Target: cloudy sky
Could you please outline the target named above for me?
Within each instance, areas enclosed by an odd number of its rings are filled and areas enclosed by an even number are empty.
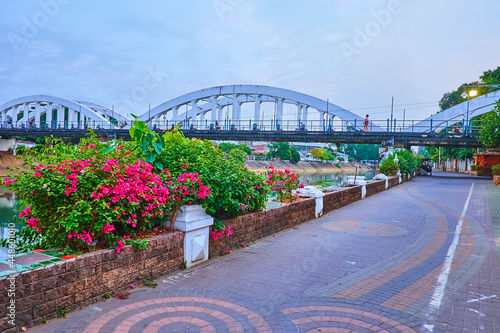
[[[0,29],[0,104],[21,96],[36,94],[48,94],[75,100],[85,100],[108,106],[126,106],[130,112],[141,114],[151,107],[191,91],[220,85],[241,84],[269,85],[299,91],[332,102],[362,116],[368,112],[372,119],[386,119],[390,113],[391,96],[395,98],[395,116],[399,117],[406,108],[406,119],[422,119],[438,111],[437,103],[444,93],[455,89],[462,83],[474,81],[486,70],[500,66],[499,20],[500,0],[485,0],[476,3],[462,0],[373,0],[369,1],[311,0],[195,0],[191,1],[42,0],[38,1],[2,1]]]

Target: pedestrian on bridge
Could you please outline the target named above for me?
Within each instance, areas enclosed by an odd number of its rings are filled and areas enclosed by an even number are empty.
[[[364,131],[367,132],[368,132],[369,119],[369,115],[367,114],[365,119],[364,122]]]

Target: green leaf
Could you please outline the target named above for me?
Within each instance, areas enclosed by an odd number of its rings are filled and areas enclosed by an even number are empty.
[[[156,152],[151,152],[151,151],[147,153],[147,155],[146,162],[151,163],[155,161],[157,155]]]
[[[133,137],[137,140],[141,139],[143,135],[143,131],[137,128],[134,128],[134,135]]]
[[[163,147],[163,145],[158,142],[153,142],[153,146],[156,152],[156,153],[161,154]]]
[[[129,130],[130,137],[133,139],[135,139],[135,129],[134,127],[130,127]]]
[[[149,150],[149,147],[147,142],[143,141],[139,143],[139,145],[142,151],[142,152],[146,154]]]
[[[163,164],[161,162],[157,161],[155,163],[157,168],[161,170],[165,169],[164,168]]]
[[[107,154],[113,150],[114,150],[114,147],[108,147],[104,149],[103,153],[106,154]]]

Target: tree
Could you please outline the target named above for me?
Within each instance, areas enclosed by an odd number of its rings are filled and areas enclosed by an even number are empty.
[[[325,150],[322,148],[316,148],[311,150],[310,151],[311,155],[316,159],[321,159],[321,157],[323,154]]]
[[[440,112],[445,110],[456,105],[466,101],[468,99],[461,97],[462,93],[467,90],[467,86],[471,86],[485,84],[500,84],[500,66],[493,70],[489,70],[484,72],[480,77],[480,81],[476,81],[471,83],[464,83],[454,91],[445,93],[439,103],[440,108]],[[499,88],[479,87],[473,88],[478,92],[477,96],[480,96],[498,89]]]
[[[269,156],[276,158],[280,158],[282,160],[290,160],[292,159],[291,150],[290,144],[287,142],[275,142],[277,143],[272,143],[268,145],[269,151]]]
[[[250,147],[249,147],[244,143],[241,144],[237,146],[236,147],[236,148],[241,150],[247,154],[247,155],[251,155],[252,153],[252,151]]]
[[[330,150],[326,150],[321,156],[320,158],[323,160],[328,160],[332,161],[336,159],[336,157]]]
[[[500,101],[497,101],[497,105],[493,111],[483,115],[481,125],[481,132],[479,140],[486,148],[500,148]]]
[[[291,156],[292,160],[294,163],[298,163],[301,159],[300,153],[298,152],[296,148],[292,147],[291,150]]]
[[[379,149],[380,145],[356,144],[340,144],[339,151],[353,157],[357,160],[378,160],[379,156]]]
[[[236,145],[232,143],[226,142],[224,142],[219,144],[219,149],[226,153],[230,153],[230,151],[236,147]]]

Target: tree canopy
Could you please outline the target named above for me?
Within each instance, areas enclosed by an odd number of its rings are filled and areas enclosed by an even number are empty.
[[[462,93],[466,91],[467,86],[471,86],[485,84],[500,84],[500,66],[493,70],[489,70],[484,72],[479,78],[480,80],[469,83],[465,83],[461,85],[454,91],[445,93],[439,103],[440,108],[440,112],[459,104],[467,100],[467,98],[461,97]],[[498,88],[479,87],[475,87],[474,90],[477,90],[478,93],[476,97],[497,90]]]

